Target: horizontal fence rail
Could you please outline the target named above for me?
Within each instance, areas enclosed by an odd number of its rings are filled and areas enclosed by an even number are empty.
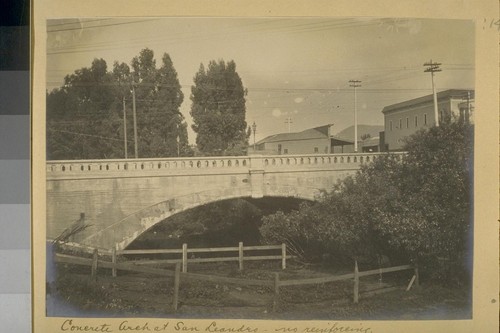
[[[286,254],[286,244],[275,245],[244,246],[241,241],[237,247],[200,248],[188,248],[187,244],[183,244],[182,249],[161,249],[127,250],[111,250],[112,256],[112,261],[116,263],[116,256],[121,255],[133,255],[156,254],[180,254],[182,258],[176,259],[138,260],[134,260],[134,263],[140,265],[166,264],[181,263],[183,273],[187,272],[188,263],[201,263],[222,262],[235,261],[239,262],[239,269],[242,270],[244,265],[243,261],[270,260],[282,260],[282,269],[286,269],[286,260],[293,257]],[[189,254],[220,253],[225,252],[237,252],[239,256],[229,257],[208,257],[204,258],[194,257],[189,257]],[[281,250],[281,255],[262,255],[256,256],[244,255],[246,251],[265,251],[267,250]]]
[[[95,250],[92,258],[84,258],[70,255],[56,254],[54,258],[55,262],[60,263],[89,266],[91,267],[91,279],[97,279],[97,272],[98,268],[105,268],[114,270],[119,270],[150,274],[163,276],[174,277],[174,287],[173,308],[177,311],[180,279],[187,280],[195,280],[216,283],[224,283],[235,284],[241,286],[257,286],[270,287],[274,289],[273,310],[276,311],[279,301],[280,287],[330,283],[331,282],[354,279],[353,303],[358,303],[359,299],[359,278],[372,275],[376,275],[406,270],[414,270],[414,274],[406,290],[407,292],[415,282],[418,287],[419,281],[418,265],[404,265],[371,270],[359,272],[357,262],[355,262],[354,273],[350,273],[341,275],[315,278],[298,279],[290,280],[280,280],[279,273],[274,273],[274,279],[245,279],[203,274],[182,272],[180,270],[181,264],[177,262],[174,270],[156,268],[140,266],[129,262],[118,263],[115,261],[110,262],[98,259],[98,250]]]
[[[410,265],[400,265],[402,266],[398,266],[385,268],[371,270],[359,272],[359,277],[361,277],[379,274],[400,271],[405,270],[414,269],[414,266]]]
[[[115,263],[101,260],[97,260],[97,267],[100,268],[116,269],[126,271],[151,274],[165,276],[174,276],[174,272],[169,270],[147,267],[139,266],[129,263]],[[60,254],[56,254],[55,259],[56,262],[70,264],[87,266],[91,266],[95,263],[95,259],[89,258],[84,258],[73,256]]]
[[[280,280],[279,282],[279,286],[294,286],[301,285],[320,284],[332,282],[345,280],[354,278],[354,274],[353,273],[349,273],[349,274],[334,276],[315,278],[311,278],[296,280]]]

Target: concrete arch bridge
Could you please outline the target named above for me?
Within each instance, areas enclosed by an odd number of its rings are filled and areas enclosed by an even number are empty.
[[[106,249],[124,249],[143,232],[172,215],[198,206],[222,200],[235,198],[292,197],[316,201],[324,190],[328,190],[339,180],[355,173],[362,164],[369,163],[381,155],[380,153],[353,153],[347,154],[216,157],[102,160],[50,161],[46,162],[47,238],[54,239],[67,229],[78,224],[90,225],[71,240],[83,245]]]

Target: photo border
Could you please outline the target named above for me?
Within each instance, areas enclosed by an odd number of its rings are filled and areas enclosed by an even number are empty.
[[[125,318],[62,318],[45,316],[45,244],[46,240],[45,143],[45,84],[46,52],[46,19],[78,17],[151,17],[165,16],[230,17],[400,17],[474,20],[476,24],[475,39],[476,46],[475,87],[475,132],[474,161],[474,259],[473,294],[473,320],[361,321],[341,321],[249,320],[217,319],[222,327],[239,327],[243,325],[257,328],[258,332],[274,332],[281,327],[294,328],[303,333],[306,327],[329,328],[333,323],[359,331],[374,332],[493,332],[498,332],[498,201],[498,197],[499,78],[498,74],[499,56],[498,43],[499,35],[498,24],[489,24],[499,20],[491,14],[498,14],[498,1],[449,0],[433,1],[344,1],[289,1],[283,0],[269,1],[229,0],[181,1],[154,1],[70,0],[39,0],[33,2],[32,49],[32,238],[33,259],[32,272],[33,312],[32,325],[34,333],[47,332],[63,332],[62,324],[66,320],[72,319],[80,325],[94,326],[107,323],[116,329]],[[153,326],[171,322],[170,331],[175,331],[172,324],[181,319],[142,318],[127,318],[129,324],[141,326],[146,322]],[[182,319],[187,325],[199,327],[202,332],[214,319]],[[436,32],[436,38],[447,38]]]

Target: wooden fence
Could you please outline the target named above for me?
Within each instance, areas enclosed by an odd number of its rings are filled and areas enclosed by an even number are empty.
[[[354,273],[333,276],[292,280],[280,280],[279,272],[274,273],[274,280],[252,279],[240,279],[221,276],[181,272],[181,262],[177,261],[174,270],[161,269],[136,265],[130,262],[119,263],[99,260],[97,250],[95,250],[92,258],[83,258],[74,256],[59,254],[55,254],[55,261],[61,263],[89,266],[91,267],[91,280],[97,280],[97,268],[103,268],[112,269],[113,272],[120,270],[151,274],[163,276],[174,277],[173,309],[176,311],[178,307],[178,298],[181,279],[186,280],[196,280],[215,283],[224,283],[235,284],[241,286],[264,286],[274,288],[273,311],[277,309],[279,302],[280,287],[330,283],[331,282],[354,279],[353,298],[353,303],[359,303],[359,291],[360,277],[364,277],[368,276],[407,270],[414,270],[414,274],[406,290],[409,291],[413,284],[419,286],[419,277],[418,266],[414,265],[404,265],[359,272],[357,262],[355,261]]]
[[[286,269],[286,260],[293,257],[287,254],[286,244],[276,245],[250,246],[245,246],[240,241],[238,247],[202,248],[188,248],[187,244],[183,244],[181,249],[151,249],[129,250],[111,250],[112,262],[117,262],[117,256],[122,255],[160,254],[180,254],[181,258],[177,259],[143,260],[137,260],[133,263],[141,265],[156,264],[169,264],[182,263],[182,273],[187,273],[188,263],[201,263],[218,262],[237,261],[239,264],[239,269],[243,271],[244,265],[244,261],[267,260],[281,260],[281,265],[282,269]],[[265,250],[280,250],[280,255],[248,256],[243,255],[251,251],[262,251]],[[217,257],[197,258],[195,254],[217,253],[221,253],[233,252],[237,253],[237,256],[225,257]],[[116,276],[116,270],[113,270],[113,276]]]

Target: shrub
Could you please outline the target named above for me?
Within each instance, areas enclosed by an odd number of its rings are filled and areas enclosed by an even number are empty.
[[[472,177],[472,125],[460,122],[452,122],[418,132],[407,139],[405,149],[407,153],[402,160],[389,154],[366,165],[353,177],[348,177],[338,184],[320,202],[313,205],[301,206],[300,210],[287,214],[279,212],[264,218],[261,233],[266,240],[284,241],[293,245],[306,259],[319,250],[353,258],[368,257],[383,254],[391,255],[391,259],[419,262],[431,277],[444,282],[454,281],[459,284],[466,282],[471,266],[468,260],[471,248],[470,242],[472,229],[471,212]]]

